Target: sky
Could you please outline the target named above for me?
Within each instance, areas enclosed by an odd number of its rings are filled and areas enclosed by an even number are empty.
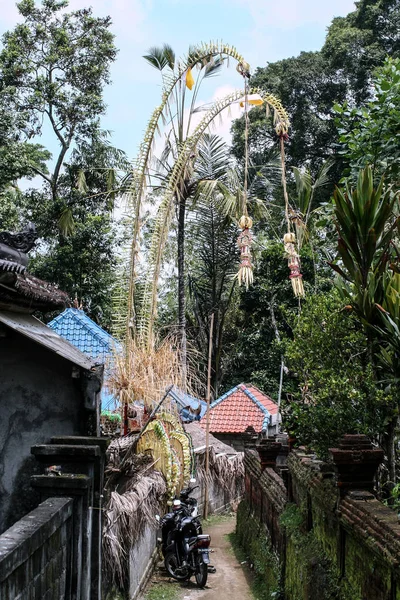
[[[152,111],[160,102],[161,88],[159,72],[146,63],[142,57],[150,47],[169,43],[179,56],[186,52],[190,44],[221,40],[236,47],[254,69],[283,58],[297,55],[302,51],[311,51],[320,49],[324,41],[326,30],[334,16],[344,16],[355,8],[352,0],[258,0],[70,0],[69,11],[92,5],[96,16],[111,15],[113,23],[112,28],[119,53],[111,71],[112,84],[105,89],[105,99],[108,106],[106,115],[102,119],[102,127],[112,132],[112,143],[126,152],[129,158],[134,158]],[[199,102],[203,103],[221,97],[244,84],[232,61],[230,67],[223,69],[218,77],[212,79],[202,90]],[[0,34],[12,28],[20,19],[14,0],[0,0]],[[229,139],[230,120],[227,116],[223,123],[216,128],[216,132]],[[49,139],[42,139],[43,143],[51,149],[53,141]],[[231,116],[238,116],[238,109]]]

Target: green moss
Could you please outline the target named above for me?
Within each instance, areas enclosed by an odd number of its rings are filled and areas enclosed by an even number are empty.
[[[180,594],[180,589],[175,581],[170,583],[153,584],[147,592],[145,596],[145,600],[177,600]]]
[[[247,558],[253,566],[254,572],[254,579],[252,591],[256,600],[278,600],[283,597],[281,593],[280,583],[281,577],[281,567],[279,558],[273,549],[266,533],[264,526],[260,524],[259,520],[250,513],[249,505],[246,501],[242,501],[239,506],[237,516],[237,525],[236,532],[230,535],[229,537],[237,557],[240,562]]]
[[[286,554],[285,587],[286,600],[307,600],[311,598],[318,598],[318,600],[359,600],[360,596],[355,592],[353,586],[347,582],[344,586],[336,565],[325,551],[324,546],[313,530],[306,532],[305,510],[293,504],[288,504],[279,521],[285,529],[287,538]],[[318,532],[322,534],[322,528]]]

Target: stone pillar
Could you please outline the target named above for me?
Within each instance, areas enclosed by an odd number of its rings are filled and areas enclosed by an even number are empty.
[[[85,476],[89,478],[91,483],[88,493],[88,517],[86,521],[88,539],[83,541],[87,544],[87,559],[89,563],[85,573],[89,581],[90,593],[87,598],[91,600],[101,600],[101,543],[102,521],[102,495],[104,484],[104,475],[105,455],[109,440],[104,438],[69,436],[53,438],[51,444],[39,445],[32,447],[31,451],[40,462],[47,466],[59,465],[63,474],[78,477]]]
[[[90,600],[91,546],[91,513],[90,508],[92,493],[92,483],[90,477],[83,475],[67,475],[39,475],[31,477],[31,485],[39,492],[42,502],[49,498],[60,497],[73,498],[73,536],[71,564],[71,569],[67,583],[70,593],[70,597],[76,600]]]
[[[332,448],[329,450],[334,464],[337,480],[337,485],[340,491],[341,497],[351,490],[363,490],[372,492],[374,487],[374,479],[376,472],[384,457],[384,453],[382,449],[373,446],[366,435],[343,435],[337,448]]]
[[[104,472],[106,460],[106,452],[110,443],[110,439],[103,437],[69,436],[52,437],[52,443],[69,446],[79,445],[89,447],[97,447],[100,452],[96,452],[93,461],[93,498],[90,510],[92,511],[92,557],[91,598],[94,600],[101,599],[102,595],[102,529],[103,525],[102,510],[102,505],[104,485]]]
[[[276,470],[276,464],[277,458],[281,450],[282,444],[281,442],[276,441],[275,436],[269,438],[264,438],[259,441],[256,445],[256,449],[259,455],[261,464],[261,470],[264,471],[266,467]]]

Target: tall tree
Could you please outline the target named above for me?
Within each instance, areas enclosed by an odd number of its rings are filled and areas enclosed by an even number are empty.
[[[111,300],[114,288],[118,283],[115,277],[118,260],[118,247],[123,241],[123,232],[113,219],[114,197],[113,189],[118,188],[120,180],[119,171],[125,173],[130,166],[125,154],[109,145],[105,133],[82,142],[73,151],[58,184],[61,200],[54,202],[46,189],[41,191],[33,190],[26,192],[27,215],[36,223],[41,236],[45,240],[45,244],[41,245],[32,262],[31,267],[32,272],[40,277],[55,282],[72,297],[76,297],[88,314],[97,322],[106,327],[111,327],[112,315],[112,304]],[[70,221],[63,228],[69,231],[67,236],[60,232],[56,217],[63,206],[64,215],[69,215]]]
[[[42,177],[49,189],[54,203],[59,200],[59,186],[66,155],[73,144],[91,136],[98,127],[98,117],[106,110],[102,93],[105,84],[109,82],[110,65],[117,55],[113,40],[113,35],[109,30],[111,18],[95,18],[91,9],[82,9],[69,13],[63,11],[68,5],[68,0],[43,0],[42,5],[38,7],[34,0],[23,0],[16,6],[25,21],[3,36],[3,48],[0,54],[0,94],[11,110],[22,117],[24,133],[27,141],[41,134],[45,127],[49,127],[58,142],[59,150],[54,157],[55,163],[47,169],[41,165],[31,164],[33,171]]]
[[[335,102],[341,104],[347,101],[352,106],[358,105],[371,97],[371,80],[375,68],[382,65],[387,54],[395,58],[400,56],[400,6],[398,0],[360,0],[356,5],[356,10],[343,17],[334,19],[329,27],[325,43],[321,50],[316,52],[301,52],[299,56],[268,64],[257,70],[251,80],[252,84],[275,93],[288,111],[291,124],[290,138],[287,145],[288,165],[293,166],[308,166],[314,175],[328,157],[336,155],[337,145],[333,108]],[[255,164],[262,164],[262,152],[273,143],[272,129],[266,124],[263,110],[256,108],[250,115],[250,148]],[[242,118],[233,124],[233,152],[238,159],[242,160],[244,155],[244,124]],[[333,181],[339,182],[342,170],[340,156],[337,165],[332,171]],[[327,188],[321,198],[327,200],[333,188]]]
[[[400,59],[394,59],[388,58],[382,67],[378,69],[371,83],[373,91],[372,99],[361,105],[353,108],[346,104],[334,106],[336,117],[335,122],[339,133],[340,151],[345,160],[345,174],[356,184],[359,170],[369,165],[372,167],[375,180],[378,181],[384,174],[386,183],[391,183],[397,186],[400,182],[400,147],[399,140],[400,108]]]

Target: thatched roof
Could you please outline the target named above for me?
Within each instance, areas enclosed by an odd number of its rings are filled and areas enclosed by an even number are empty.
[[[184,426],[185,431],[191,435],[193,444],[194,451],[200,451],[204,449],[206,445],[206,431],[196,422],[189,423],[185,423]],[[216,438],[210,433],[209,440],[210,446],[214,448],[216,454],[223,454],[232,455],[237,453],[234,448],[220,441]]]

